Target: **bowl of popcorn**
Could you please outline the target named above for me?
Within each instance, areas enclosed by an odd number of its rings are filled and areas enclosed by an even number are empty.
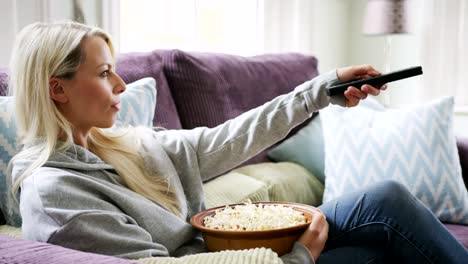
[[[200,212],[191,217],[190,223],[197,229],[201,231],[209,251],[234,250],[238,250],[265,247],[270,248],[280,256],[291,251],[295,241],[301,236],[310,224],[314,211],[314,207],[302,204],[294,203],[272,202],[261,202],[249,203],[227,205],[211,208]]]

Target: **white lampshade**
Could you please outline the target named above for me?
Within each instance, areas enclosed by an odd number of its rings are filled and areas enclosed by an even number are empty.
[[[397,34],[410,32],[409,13],[409,5],[410,0],[368,0],[367,3],[364,19],[363,32],[370,35]]]

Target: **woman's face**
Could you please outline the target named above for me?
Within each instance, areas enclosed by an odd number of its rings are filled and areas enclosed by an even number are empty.
[[[85,133],[93,127],[107,128],[112,126],[116,120],[116,115],[120,108],[120,94],[125,91],[125,84],[121,78],[114,72],[113,65],[113,59],[109,47],[101,37],[93,36],[84,39],[82,43],[82,49],[85,55],[84,60],[80,66],[72,79],[63,79],[63,91],[68,99],[66,103],[60,103],[59,108],[62,113],[74,126],[74,130],[80,130]]]

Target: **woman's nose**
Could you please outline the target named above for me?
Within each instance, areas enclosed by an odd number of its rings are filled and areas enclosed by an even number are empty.
[[[115,81],[113,91],[115,94],[119,94],[124,92],[126,89],[126,85],[125,83],[117,73],[115,73],[113,74]]]

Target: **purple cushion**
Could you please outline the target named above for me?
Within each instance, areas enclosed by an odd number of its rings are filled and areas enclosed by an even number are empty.
[[[181,129],[181,124],[179,118],[172,96],[162,69],[162,61],[161,54],[164,54],[164,51],[152,51],[154,52],[140,53],[134,53],[120,54],[117,59],[116,66],[116,71],[126,83],[129,83],[145,77],[152,77],[156,80],[157,98],[157,105],[155,110],[153,109],[150,111],[155,111],[155,115],[153,121],[153,126],[160,126],[169,129]]]
[[[317,76],[317,61],[316,57],[295,53],[270,54],[248,57],[216,53],[186,52],[178,50],[167,51],[164,57],[164,73],[168,81],[183,127],[187,129],[202,126],[213,127],[239,115],[248,110],[261,105],[279,95],[290,92],[298,85]],[[247,163],[251,163],[268,160],[265,151]]]
[[[468,190],[468,137],[457,137],[457,144],[458,150],[461,166],[462,174],[465,185],[466,186]]]
[[[452,224],[445,224],[445,225],[450,232],[451,233],[466,247],[464,248],[468,248],[468,226]]]
[[[288,92],[303,82],[317,76],[317,61],[315,57],[292,53],[246,57],[225,54],[211,53],[184,52],[179,50],[173,50],[164,55],[164,71],[173,95],[174,100],[180,115],[183,127],[188,129],[200,126],[213,127],[248,110],[260,105],[277,96]]]
[[[65,263],[96,264],[117,264],[138,263],[129,260],[96,254],[83,252],[45,243],[18,239],[10,237],[4,235],[0,235],[0,263],[32,263],[43,264]]]

